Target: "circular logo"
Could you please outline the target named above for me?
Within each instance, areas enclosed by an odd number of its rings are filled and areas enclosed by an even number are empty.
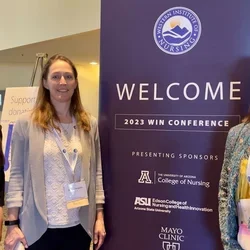
[[[160,15],[155,24],[153,33],[155,42],[158,47],[164,52],[168,54],[174,55],[178,55],[183,54],[187,52],[193,48],[197,43],[200,37],[201,33],[201,23],[198,17],[192,10],[182,7],[175,7],[165,11],[165,12]]]

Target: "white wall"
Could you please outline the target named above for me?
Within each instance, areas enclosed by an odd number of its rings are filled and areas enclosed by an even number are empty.
[[[17,63],[9,64],[11,63],[5,64],[0,64],[0,70],[1,74],[0,81],[0,89],[3,90],[8,87],[14,87],[29,86],[33,68],[33,64],[23,63],[21,64]]]
[[[86,110],[96,117],[98,116],[98,103],[99,95],[98,97],[99,89],[99,67],[96,65],[76,65],[78,71],[79,77],[79,84],[82,102]],[[0,64],[0,70],[1,74],[0,81],[0,89],[3,90],[8,87],[14,87],[29,86],[34,64],[24,63],[10,63],[8,64]],[[39,76],[40,70],[38,70],[37,75],[34,86],[38,86]]]
[[[97,118],[98,118],[99,106],[99,66],[95,65],[91,65],[87,66],[76,65],[78,71],[79,77],[79,84],[82,102],[86,110],[96,117]]]
[[[6,1],[0,0],[1,9],[0,22],[0,51],[2,50],[48,40],[61,37],[93,30],[100,28],[100,0],[18,0]]]

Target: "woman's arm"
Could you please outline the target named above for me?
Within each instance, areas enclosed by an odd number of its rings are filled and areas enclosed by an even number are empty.
[[[6,197],[6,205],[8,209],[8,221],[13,221],[18,220],[19,216],[19,210],[21,206],[22,208],[23,202],[23,193],[24,173],[23,175],[24,167],[24,159],[25,141],[24,134],[22,129],[21,122],[18,120],[14,126],[12,137],[11,150],[11,163],[10,178],[8,187],[8,191]],[[25,247],[27,247],[27,243],[25,238],[23,234],[17,224],[12,226],[8,226],[5,241],[5,249],[14,249],[14,248],[18,242],[22,242]]]
[[[239,134],[234,132],[236,128],[232,128],[229,132],[226,143],[225,149],[224,158],[221,174],[219,185],[219,192],[218,196],[219,202],[219,221],[221,234],[221,238],[224,250],[243,250],[238,243],[237,239],[238,227],[237,218],[235,214],[236,208],[235,202],[232,204],[230,204],[229,199],[229,194],[228,190],[229,186],[229,171],[232,155],[238,135]]]
[[[6,195],[6,204],[7,208],[18,208],[22,207],[23,202],[24,178],[24,168],[25,142],[24,133],[22,128],[21,121],[18,120],[15,124],[14,127],[12,136],[11,149],[11,163],[10,176],[8,188],[8,191]]]
[[[2,127],[0,124],[0,240],[1,242],[2,234],[3,216],[4,196],[5,190],[5,181],[4,164],[4,156],[2,146]]]
[[[103,205],[105,201],[103,186],[103,177],[102,173],[101,154],[100,143],[98,127],[96,120],[94,122],[94,140],[95,146],[96,166],[96,205],[97,203],[96,212],[96,219],[94,231],[94,239],[95,249],[98,250],[102,245],[104,241],[106,235],[104,222]]]
[[[105,203],[105,201],[103,186],[103,178],[102,169],[101,156],[100,141],[98,127],[97,121],[95,119],[93,128],[94,130],[94,140],[95,146],[96,164],[96,202],[98,210],[103,207],[101,205]]]
[[[2,238],[2,232],[3,218],[3,208],[1,205],[0,210],[0,242]]]
[[[3,218],[3,214],[4,198],[4,191],[5,183],[4,172],[4,168],[2,167],[0,167],[0,240],[1,242],[2,234],[2,230]]]
[[[8,226],[5,240],[5,249],[14,249],[16,245],[19,242],[21,242],[25,248],[28,248],[28,245],[24,235],[17,224],[12,226]],[[11,221],[18,220],[19,214],[19,208],[15,208],[17,207],[13,208],[9,208],[8,211],[8,220]]]

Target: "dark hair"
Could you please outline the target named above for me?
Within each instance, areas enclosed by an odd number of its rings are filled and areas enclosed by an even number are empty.
[[[245,116],[242,120],[243,123],[249,123],[250,121],[250,114],[249,114]]]
[[[50,99],[50,94],[49,90],[44,87],[43,82],[45,80],[47,80],[49,72],[50,66],[57,61],[63,61],[67,63],[71,66],[75,79],[77,82],[77,86],[75,90],[71,99],[70,109],[70,113],[76,117],[77,125],[82,128],[86,131],[90,131],[90,122],[89,117],[86,111],[85,111],[81,102],[80,93],[78,83],[78,75],[77,70],[75,66],[71,60],[64,56],[58,54],[51,57],[46,63],[42,71],[39,88],[37,97],[35,105],[32,114],[33,118],[33,122],[40,126],[43,130],[47,130],[51,127],[58,128],[54,121],[58,121],[59,119],[57,115],[56,111]]]
[[[2,146],[2,137],[3,139],[2,132],[2,127],[0,124],[0,166],[3,166],[4,164],[4,156]]]

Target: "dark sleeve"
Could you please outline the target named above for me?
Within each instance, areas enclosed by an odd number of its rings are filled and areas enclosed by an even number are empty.
[[[2,167],[0,167],[0,207],[4,205],[4,195],[5,179],[4,168]]]

